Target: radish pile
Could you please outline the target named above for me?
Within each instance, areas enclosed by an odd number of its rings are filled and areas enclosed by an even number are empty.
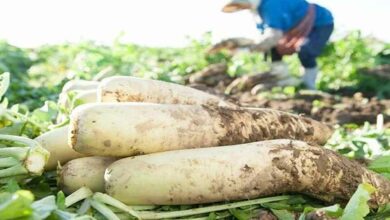
[[[390,201],[390,181],[368,170],[357,163],[321,147],[332,134],[332,129],[321,123],[305,117],[268,109],[243,108],[220,98],[188,87],[164,82],[122,76],[107,78],[100,82],[75,81],[67,84],[64,88],[60,101],[65,108],[76,107],[68,114],[57,119],[65,124],[69,119],[69,125],[55,129],[36,138],[35,142],[51,153],[44,169],[53,171],[59,163],[59,185],[65,193],[71,193],[83,187],[87,187],[96,192],[104,192],[126,204],[137,205],[170,205],[193,204],[253,199],[258,197],[291,193],[302,193],[329,202],[348,200],[361,182],[368,182],[378,189],[372,196],[371,206],[375,207]],[[78,107],[67,99],[69,91],[76,91],[76,100],[81,100]]]

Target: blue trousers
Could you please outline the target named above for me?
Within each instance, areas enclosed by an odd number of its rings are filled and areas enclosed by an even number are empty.
[[[298,56],[303,67],[308,68],[313,68],[317,66],[316,58],[319,56],[326,45],[332,33],[334,28],[334,24],[322,26],[314,27],[308,36],[306,40],[298,52]],[[271,57],[273,62],[282,60],[282,56],[277,52],[276,48],[271,48]]]

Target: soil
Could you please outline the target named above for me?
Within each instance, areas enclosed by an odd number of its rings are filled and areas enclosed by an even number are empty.
[[[381,79],[388,80],[390,80],[390,64],[386,64],[384,65],[380,65],[374,68],[364,69],[363,68],[362,72],[367,75],[371,75]]]
[[[217,95],[242,106],[249,107],[254,107],[269,108],[298,114],[302,114],[330,125],[352,123],[361,125],[367,122],[375,124],[377,120],[377,115],[384,114],[385,127],[390,127],[390,100],[379,100],[375,97],[370,98],[366,97],[361,93],[350,94],[341,92],[335,95],[322,92],[314,91],[301,90],[293,97],[285,95],[281,97],[270,97],[259,94],[255,95],[251,93],[251,88],[247,88],[241,91],[235,91],[235,93],[228,95],[224,94],[230,83],[234,81],[233,77],[228,80],[220,80],[218,84],[213,84],[212,86],[208,83],[203,83],[202,79],[198,78],[196,84],[189,84],[191,87],[205,91],[209,93]],[[209,74],[204,81],[210,82],[210,77],[225,75],[226,68],[213,68],[213,70],[217,69],[221,71],[218,73]],[[253,88],[253,85],[248,86]]]
[[[390,100],[378,100],[375,98],[364,98],[357,94],[353,97],[337,97],[333,96],[329,97],[317,97],[316,95],[310,96],[302,96],[299,94],[294,97],[278,99],[270,99],[259,97],[252,97],[248,99],[244,97],[240,97],[240,103],[245,106],[249,106],[270,108],[299,114],[303,114],[312,118],[332,125],[337,124],[344,124],[353,123],[363,125],[365,122],[376,123],[378,114],[384,114],[385,122],[389,122],[390,116],[386,112],[390,110]]]

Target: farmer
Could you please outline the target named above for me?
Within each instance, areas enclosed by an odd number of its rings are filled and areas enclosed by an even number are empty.
[[[333,21],[333,17],[330,11],[325,8],[315,4],[311,4],[305,0],[229,0],[228,4],[224,5],[223,12],[234,12],[248,8],[255,17],[257,23],[257,27],[262,33],[253,46],[251,46],[251,51],[262,52],[270,52],[272,62],[271,69],[271,73],[278,74],[281,80],[288,77],[288,68],[286,64],[282,62],[282,56],[297,53],[304,70],[302,81],[305,86],[309,89],[315,89],[315,84],[318,73],[316,59],[320,54],[329,39],[334,27]]]

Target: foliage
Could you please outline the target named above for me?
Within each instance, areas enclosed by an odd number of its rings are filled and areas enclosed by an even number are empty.
[[[211,34],[207,32],[201,40],[190,40],[189,47],[179,48],[150,48],[121,42],[120,38],[116,39],[112,45],[101,45],[91,41],[87,41],[75,44],[47,45],[32,49],[24,49],[15,47],[5,42],[0,42],[0,72],[10,72],[12,80],[7,96],[12,104],[25,103],[31,109],[41,106],[44,101],[56,99],[63,83],[71,79],[92,79],[114,74],[119,75],[131,75],[180,83],[184,83],[188,75],[200,70],[211,63],[226,62],[229,67],[228,73],[232,76],[262,72],[268,69],[267,59],[263,54],[259,54],[242,52],[232,56],[222,52],[212,55],[205,55],[205,51],[211,44]],[[346,36],[329,44],[319,59],[319,63],[322,73],[318,82],[319,88],[323,90],[333,90],[348,87],[353,90],[359,90],[366,92],[376,91],[376,94],[382,97],[389,97],[389,82],[381,81],[374,77],[361,74],[360,69],[380,64],[390,63],[390,45],[376,41],[372,39],[363,38],[359,32],[352,32]],[[296,56],[286,58],[294,75],[300,75],[300,65]]]
[[[364,220],[363,216],[364,218],[369,212],[369,208],[368,204],[367,204],[370,199],[370,195],[375,192],[375,188],[372,186],[368,184],[361,184],[358,188],[354,195],[351,198],[351,199],[345,208],[343,215],[341,216],[341,220]]]
[[[28,191],[21,190],[14,193],[4,192],[3,191],[0,195],[0,215],[4,219],[13,219],[25,217],[31,215],[33,211],[31,205],[33,201],[34,197],[32,193]]]
[[[54,85],[49,85],[45,87],[35,87],[30,84],[31,79],[28,74],[29,69],[37,62],[35,58],[33,53],[28,49],[23,49],[12,46],[5,42],[1,41],[0,44],[0,73],[7,72],[11,73],[11,80],[10,87],[7,93],[8,99],[14,104],[24,102],[33,108],[39,107],[45,100],[50,99],[54,99],[57,91]]]
[[[347,88],[353,91],[358,91],[366,93],[370,93],[382,97],[389,97],[388,88],[390,85],[389,81],[378,80],[378,78],[366,75],[364,69],[390,62],[390,57],[383,55],[387,53],[389,45],[370,38],[364,38],[359,31],[354,31],[341,39],[328,44],[319,60],[319,65],[321,68],[322,73],[318,83],[319,88],[323,90],[338,90],[342,88]]]
[[[375,57],[378,52],[371,45],[375,42],[371,39],[363,38],[359,32],[353,32],[341,40],[335,41],[329,44],[324,51],[319,62],[323,73],[320,80],[319,87],[322,89],[339,89],[345,86],[354,86],[357,82],[357,73],[361,68],[374,66],[375,61]]]
[[[367,123],[363,127],[359,128],[358,126],[352,124],[348,124],[338,127],[326,146],[331,149],[335,150],[344,155],[351,158],[358,159],[372,159],[377,157],[381,155],[388,154],[390,149],[390,129],[380,129]]]

